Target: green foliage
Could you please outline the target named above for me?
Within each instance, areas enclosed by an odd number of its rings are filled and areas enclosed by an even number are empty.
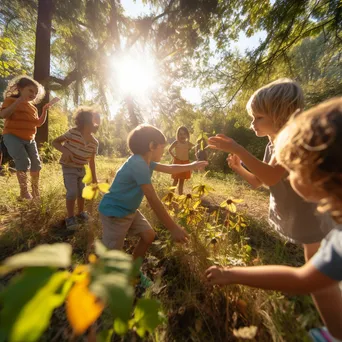
[[[146,332],[152,333],[156,328],[159,325],[165,320],[161,314],[160,316],[160,303],[156,300],[145,298],[140,298],[137,303],[134,310],[134,315],[133,319],[129,323],[131,327],[135,327],[138,335],[142,338],[145,336]]]
[[[12,279],[10,283],[0,294],[0,341],[18,342],[23,341],[38,341],[48,326],[54,310],[68,300],[67,307],[68,317],[76,333],[83,332],[97,317],[103,309],[96,303],[92,303],[94,294],[101,303],[108,304],[114,317],[114,330],[123,335],[128,331],[128,326],[137,330],[138,334],[142,337],[147,331],[152,332],[161,322],[159,313],[160,307],[157,301],[146,299],[138,303],[134,313],[133,319],[129,320],[132,312],[134,295],[133,286],[133,281],[138,274],[141,262],[137,261],[133,263],[131,256],[119,251],[108,251],[100,243],[96,241],[96,252],[99,258],[92,255],[90,264],[77,266],[73,272],[57,270],[61,268],[69,268],[71,261],[71,247],[64,243],[49,245],[40,245],[28,252],[17,254],[5,260],[1,269],[3,273],[12,271],[20,268],[24,268],[23,272]],[[95,316],[89,319],[89,311],[84,318],[78,312],[79,300],[87,304],[87,310],[98,310]],[[114,331],[102,334],[104,341]],[[87,280],[90,275],[89,290]],[[82,320],[86,320],[85,326]]]

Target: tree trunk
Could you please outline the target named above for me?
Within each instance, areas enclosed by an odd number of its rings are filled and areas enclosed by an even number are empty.
[[[52,21],[53,0],[38,0],[38,14],[36,30],[36,44],[35,49],[34,72],[34,78],[45,87],[46,94],[42,102],[37,106],[40,116],[43,105],[49,101],[49,88],[50,66],[50,45]],[[48,117],[45,124],[42,127],[38,129],[36,140],[39,147],[41,144],[48,141]]]

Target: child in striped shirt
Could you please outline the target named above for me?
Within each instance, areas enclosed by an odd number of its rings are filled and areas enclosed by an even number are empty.
[[[98,148],[98,141],[93,135],[98,129],[100,122],[100,117],[98,112],[92,107],[80,107],[76,110],[75,117],[76,127],[72,128],[52,142],[53,146],[62,153],[60,161],[62,167],[65,189],[66,187],[66,204],[68,217],[65,220],[67,230],[73,231],[76,227],[79,220],[83,221],[88,219],[88,215],[84,210],[84,200],[82,196],[82,191],[84,187],[82,180],[85,174],[85,165],[89,164],[92,175],[92,183],[97,183],[95,162],[95,158]],[[75,216],[75,204],[77,198],[78,214],[79,215]]]

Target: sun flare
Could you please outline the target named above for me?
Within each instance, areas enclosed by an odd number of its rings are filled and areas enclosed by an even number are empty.
[[[149,91],[156,87],[158,82],[158,77],[154,60],[151,56],[143,55],[136,57],[127,55],[112,60],[113,79],[120,89],[125,94],[129,94],[133,96],[139,96],[146,95],[148,91]]]

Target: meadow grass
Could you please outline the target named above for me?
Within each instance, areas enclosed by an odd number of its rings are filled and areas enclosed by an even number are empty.
[[[145,340],[154,341],[236,341],[232,330],[253,325],[259,327],[255,341],[308,341],[306,332],[309,328],[320,325],[319,318],[309,296],[290,296],[278,292],[253,289],[243,286],[209,287],[204,277],[204,270],[215,263],[226,265],[240,265],[284,264],[298,266],[304,262],[302,249],[279,238],[270,228],[267,222],[268,202],[268,193],[267,189],[253,190],[234,175],[195,173],[185,186],[185,193],[191,193],[193,185],[206,184],[215,190],[203,199],[203,204],[210,209],[200,208],[200,212],[204,216],[197,222],[187,224],[186,219],[176,209],[170,212],[178,222],[185,225],[192,238],[187,245],[178,245],[171,242],[168,234],[158,221],[148,204],[144,201],[141,209],[159,234],[144,262],[143,271],[155,282],[147,294],[160,300],[168,321]],[[19,191],[15,175],[0,177],[0,186],[2,193],[0,200],[0,260],[17,253],[30,249],[39,244],[65,241],[71,244],[74,252],[73,257],[77,264],[85,262],[89,247],[90,232],[88,225],[84,225],[71,237],[61,237],[56,230],[64,228],[58,226],[65,215],[64,191],[63,180],[60,166],[56,163],[44,164],[41,176],[41,200],[36,202],[17,202]],[[226,199],[243,199],[243,203],[237,205],[238,212],[245,218],[247,226],[239,231],[231,229],[217,239],[208,238],[208,221],[213,219],[206,212],[216,210],[220,203]],[[49,330],[43,335],[46,341],[61,341],[70,338],[71,331],[67,324],[63,307],[55,311]],[[102,181],[112,180],[124,159],[110,159],[99,157],[97,161],[98,178]],[[156,189],[161,198],[169,192],[168,187],[172,184],[170,176],[155,173],[153,180]],[[99,198],[87,206],[92,213],[95,238],[101,238],[101,228],[98,217],[97,206]],[[112,322],[106,313],[98,326],[108,328]],[[129,240],[126,246],[128,251],[132,251],[132,244]],[[224,219],[225,213],[221,210],[220,219]],[[2,286],[7,283],[8,279],[3,279]]]

